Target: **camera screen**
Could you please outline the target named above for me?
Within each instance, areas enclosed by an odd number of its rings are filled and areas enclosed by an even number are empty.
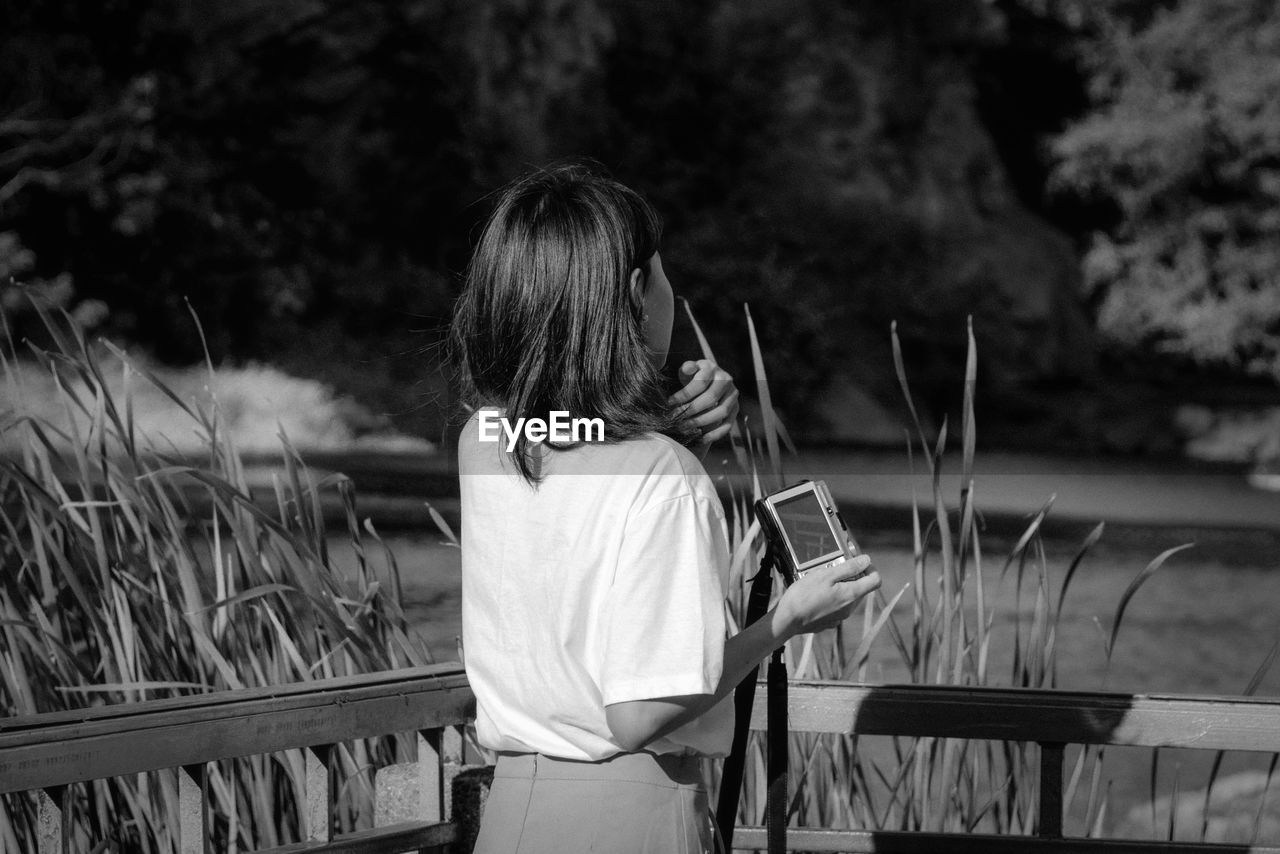
[[[798,564],[802,566],[820,558],[827,558],[843,550],[833,534],[823,507],[814,492],[806,492],[796,497],[779,502],[774,505],[786,537],[789,542]]]

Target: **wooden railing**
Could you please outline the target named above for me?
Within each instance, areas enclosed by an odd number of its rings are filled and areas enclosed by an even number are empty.
[[[449,779],[461,764],[460,726],[474,718],[474,700],[460,665],[449,664],[355,677],[0,720],[0,793],[35,790],[41,794],[42,852],[64,852],[68,839],[58,805],[65,786],[84,781],[169,768],[179,778],[181,851],[202,852],[208,836],[204,766],[211,761],[302,748],[308,754],[305,843],[274,850],[360,853],[435,850],[454,839],[454,827],[449,821]],[[1068,743],[1280,752],[1280,701],[1253,699],[916,686],[866,686],[844,683],[792,682],[789,687],[790,729],[803,732],[1035,742],[1040,744],[1040,825],[1036,837],[790,828],[788,850],[842,852],[1136,852],[1280,852],[1272,847],[1063,838],[1063,755]],[[414,820],[329,839],[332,804],[329,799],[327,747],[340,742],[401,732],[417,732],[422,799]],[[763,849],[764,828],[744,827],[735,836],[736,849]],[[757,703],[752,728],[765,727],[765,703]]]
[[[461,726],[474,718],[474,699],[460,664],[449,664],[288,685],[0,719],[0,793],[37,790],[39,801],[39,854],[62,854],[70,848],[69,816],[61,813],[62,794],[68,785],[85,781],[167,769],[178,776],[180,849],[184,854],[204,852],[209,836],[205,765],[213,761],[301,748],[306,749],[305,811],[300,836],[310,841],[273,850],[283,852],[391,852],[436,850],[454,839],[454,827],[449,821],[450,776],[461,764]],[[329,796],[329,747],[340,742],[406,732],[416,732],[421,799],[415,819],[330,839],[333,804]]]
[[[1021,852],[1214,852],[1250,852],[1280,854],[1280,848],[1241,845],[1063,838],[1063,758],[1066,745],[1121,745],[1280,753],[1280,701],[1247,698],[1137,695],[1040,690],[919,686],[870,686],[811,681],[788,684],[789,729],[802,732],[1033,742],[1040,744],[1038,836],[844,830],[788,829],[787,850],[822,852],[944,852],[950,854]],[[740,828],[734,838],[735,849],[765,848],[764,828]],[[767,723],[763,703],[755,704],[752,729],[763,729]]]

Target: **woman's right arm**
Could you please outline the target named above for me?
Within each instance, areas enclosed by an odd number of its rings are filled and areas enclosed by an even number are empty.
[[[858,577],[870,564],[869,556],[860,555],[840,564],[809,572],[787,589],[775,607],[762,618],[728,640],[725,645],[721,678],[714,693],[629,701],[605,706],[607,722],[617,743],[628,751],[640,750],[647,744],[703,714],[734,690],[757,664],[793,636],[833,627],[847,618],[860,600],[880,586],[879,576],[874,571]]]

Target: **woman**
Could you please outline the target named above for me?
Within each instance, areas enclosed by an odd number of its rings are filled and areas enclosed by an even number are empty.
[[[499,756],[475,852],[691,852],[711,850],[711,829],[699,759],[727,754],[733,729],[732,703],[723,702],[753,666],[793,635],[836,625],[880,582],[863,557],[807,576],[789,588],[766,617],[726,641],[724,611],[729,563],[723,509],[695,453],[726,432],[736,412],[736,392],[728,375],[707,361],[682,365],[683,389],[668,400],[659,377],[670,341],[674,299],[658,253],[659,220],[645,200],[590,165],[572,162],[532,173],[502,190],[473,256],[454,316],[453,343],[465,397],[477,410],[458,439],[462,506],[463,637],[466,669],[477,700],[477,738]],[[558,411],[603,424],[603,441],[542,442],[515,428]],[[481,432],[481,415],[507,423],[499,441]]]

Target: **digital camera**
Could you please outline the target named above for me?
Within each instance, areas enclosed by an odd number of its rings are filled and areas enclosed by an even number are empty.
[[[788,586],[813,569],[845,561],[858,553],[858,549],[824,482],[807,480],[760,499],[755,504],[756,515],[769,542],[779,571]]]

